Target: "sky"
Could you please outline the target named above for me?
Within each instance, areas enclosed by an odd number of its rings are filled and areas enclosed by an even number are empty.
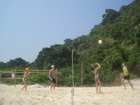
[[[104,14],[106,9],[113,9],[118,11],[119,10],[121,6],[130,4],[133,0],[0,0],[0,62],[5,62],[5,63],[12,59],[15,59],[19,57],[29,62],[33,62],[37,57],[37,56],[42,49],[42,48],[49,47],[52,45],[57,44],[64,44],[64,40],[70,38],[70,39],[74,39],[78,37],[78,36],[85,35],[89,34],[90,30],[97,24],[101,23],[102,19],[102,15]]]

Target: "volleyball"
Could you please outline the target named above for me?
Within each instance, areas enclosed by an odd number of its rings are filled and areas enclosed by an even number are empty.
[[[98,40],[98,43],[101,44],[103,43],[102,40]]]

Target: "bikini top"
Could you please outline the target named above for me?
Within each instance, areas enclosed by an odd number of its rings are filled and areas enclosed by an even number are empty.
[[[94,74],[95,76],[99,73],[97,69],[96,73],[95,71]]]

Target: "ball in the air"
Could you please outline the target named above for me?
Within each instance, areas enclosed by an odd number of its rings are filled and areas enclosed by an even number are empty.
[[[98,43],[101,44],[103,43],[102,40],[98,40]]]

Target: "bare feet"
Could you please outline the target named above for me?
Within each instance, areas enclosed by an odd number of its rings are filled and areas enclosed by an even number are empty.
[[[103,94],[102,90],[101,92],[100,90],[99,94]]]

